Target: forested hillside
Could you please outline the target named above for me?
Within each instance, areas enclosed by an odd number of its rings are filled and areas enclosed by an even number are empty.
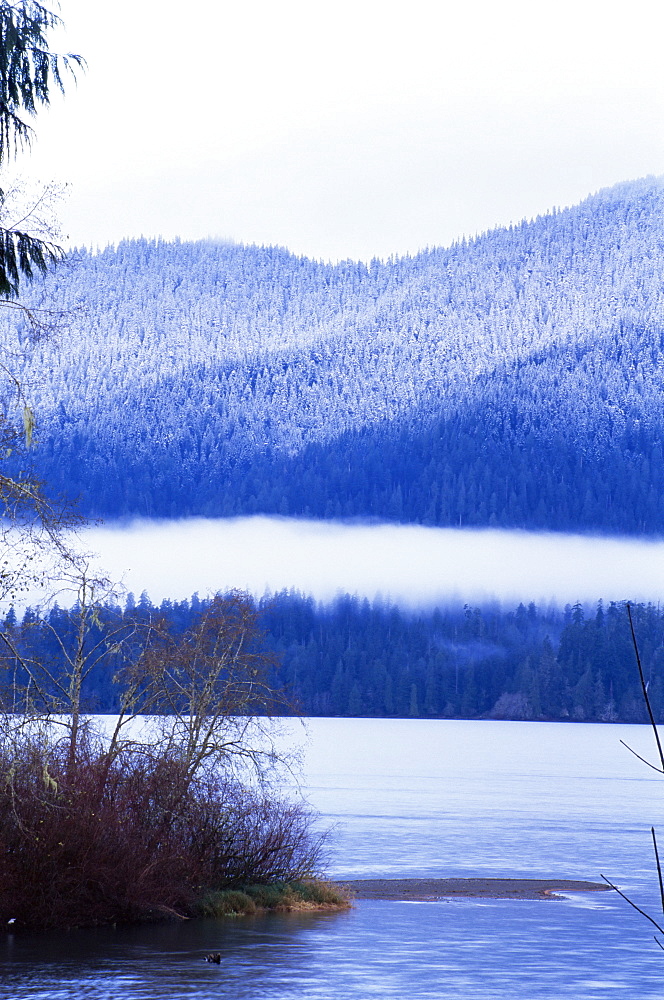
[[[261,603],[266,648],[277,653],[282,666],[273,680],[305,715],[542,719],[582,721],[647,721],[624,604],[601,605],[590,615],[578,604],[562,612],[521,605],[517,609],[449,607],[431,612],[406,613],[396,607],[345,596],[326,606],[294,593],[282,593]],[[164,602],[157,609],[144,594],[137,604],[131,597],[124,609],[102,607],[88,631],[86,650],[103,648],[105,629],[111,631],[110,655],[90,670],[84,685],[84,708],[94,712],[116,712],[120,687],[113,680],[115,651],[120,624],[166,622],[176,634],[189,630],[207,603],[195,597],[190,601]],[[28,659],[34,657],[56,674],[65,667],[61,648],[74,652],[78,638],[76,611],[54,608],[43,621],[28,609],[20,622],[11,611],[3,626],[14,648]],[[650,699],[659,720],[664,718],[664,610],[651,605],[632,605]],[[0,653],[1,676],[11,684],[16,666],[7,645]]]
[[[41,343],[27,376],[38,417],[38,444],[31,461],[54,489],[81,496],[84,512],[109,516],[225,515],[258,512],[321,516],[369,516],[439,525],[489,525],[656,533],[664,530],[664,181],[649,179],[603,191],[575,207],[454,245],[384,262],[327,264],[296,257],[281,249],[226,244],[134,241],[96,253],[84,252],[33,287],[33,305],[65,311],[64,333]]]

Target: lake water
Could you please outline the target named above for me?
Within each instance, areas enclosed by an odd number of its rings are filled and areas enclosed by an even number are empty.
[[[615,894],[606,892],[539,901],[459,899],[432,903],[359,901],[349,913],[300,914],[39,935],[8,935],[0,949],[0,1000],[147,998],[344,998],[547,998],[662,998],[664,954],[653,941],[650,925]],[[620,746],[620,737],[651,758],[652,738],[646,727],[461,721],[315,719],[309,723],[308,735],[293,721],[289,739],[305,743],[304,794],[336,828],[330,847],[329,871],[334,877],[511,876],[599,879],[603,872],[656,915],[658,903],[649,828],[660,825],[664,845],[664,781]],[[222,951],[221,966],[206,965],[202,958],[210,950]]]

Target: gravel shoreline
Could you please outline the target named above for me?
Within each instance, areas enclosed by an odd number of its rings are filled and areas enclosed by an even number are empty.
[[[458,897],[471,897],[533,899],[556,898],[556,893],[573,892],[591,892],[608,890],[609,886],[603,883],[565,879],[478,878],[416,879],[356,879],[335,882],[339,887],[349,892],[353,899],[366,899],[400,901],[433,901]]]

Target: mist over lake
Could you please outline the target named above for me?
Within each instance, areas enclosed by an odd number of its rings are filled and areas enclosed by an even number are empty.
[[[138,596],[145,589],[154,602],[238,588],[260,597],[266,592],[293,588],[325,601],[344,591],[372,599],[378,596],[409,608],[456,601],[553,602],[559,604],[630,599],[657,602],[664,593],[664,541],[500,530],[459,530],[388,524],[347,523],[264,517],[230,519],[135,520],[90,527],[82,533],[82,546],[96,554],[95,564]]]

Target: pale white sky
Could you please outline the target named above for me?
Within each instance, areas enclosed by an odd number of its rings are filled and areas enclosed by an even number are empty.
[[[188,0],[62,0],[61,13],[68,29],[53,38],[53,47],[83,53],[89,69],[37,122],[38,141],[22,169],[43,180],[70,181],[72,194],[60,213],[71,242],[101,245],[129,236],[229,237],[244,242],[276,243],[302,254],[333,259],[410,252],[577,201],[601,187],[643,175],[664,173],[664,70],[661,55],[664,9],[658,0],[564,0],[536,3],[531,0],[412,0],[407,4],[380,0],[280,0]]]

